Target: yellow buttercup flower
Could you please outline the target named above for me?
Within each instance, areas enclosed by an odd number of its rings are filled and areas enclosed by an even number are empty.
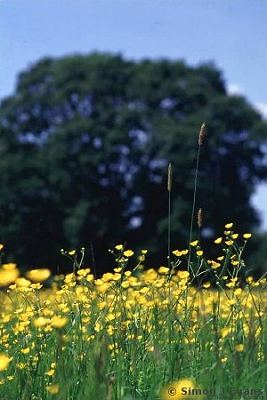
[[[195,247],[198,245],[198,240],[197,240],[190,242],[190,246]]]
[[[7,369],[9,364],[11,360],[12,359],[8,357],[8,356],[4,354],[0,354],[0,371],[3,371]]]
[[[38,328],[42,328],[46,326],[49,322],[49,319],[43,317],[40,317],[36,318],[33,322],[34,326]]]
[[[50,370],[45,373],[45,375],[49,376],[53,376],[55,374],[55,370],[56,369],[52,368]]]
[[[220,244],[222,241],[222,237],[218,237],[218,238],[214,240],[215,245],[216,244]]]
[[[30,287],[33,289],[39,290],[40,289],[44,286],[43,285],[39,283],[33,283]]]
[[[26,348],[21,349],[21,353],[24,354],[28,354],[30,352],[30,348],[28,347]]]
[[[39,283],[44,281],[48,279],[51,275],[51,271],[49,269],[45,268],[41,268],[39,269],[35,269],[31,270],[26,273],[26,277],[35,283]]]
[[[59,386],[58,384],[55,384],[47,386],[47,390],[50,394],[54,395],[59,393]]]
[[[76,254],[76,250],[70,250],[72,251],[68,251],[68,255],[72,256]]]
[[[7,271],[13,270],[17,268],[17,264],[13,263],[5,263],[7,264],[3,264],[2,267],[4,270],[9,270]]]
[[[229,327],[225,327],[221,329],[221,337],[224,338],[230,334],[231,333],[231,329]]]
[[[230,223],[225,224],[225,227],[227,230],[232,228],[233,227],[233,223],[232,222]]]
[[[239,261],[237,260],[232,260],[231,263],[234,267],[235,266],[239,265]]]
[[[158,273],[163,274],[168,274],[170,270],[169,269],[169,268],[164,266],[160,266],[158,270]]]
[[[25,288],[29,287],[31,285],[31,281],[30,281],[27,279],[23,277],[19,277],[21,278],[17,278],[15,282],[18,287]]]
[[[4,246],[1,242],[0,245],[0,252],[4,247]]]
[[[252,236],[252,234],[250,233],[244,233],[243,236],[244,240],[245,238],[246,240],[251,238]]]
[[[123,249],[123,245],[121,244],[119,244],[115,246],[115,249],[120,251],[121,250]]]
[[[214,270],[222,266],[221,265],[221,264],[213,260],[208,260],[208,262],[207,260],[208,264],[210,264],[212,269],[214,269]]]
[[[78,275],[81,277],[86,277],[90,272],[91,271],[90,268],[81,268],[83,269],[79,269],[77,272],[77,276]]]
[[[19,275],[19,272],[17,268],[9,270],[8,269],[0,268],[0,287],[8,286],[14,282],[15,282]]]
[[[177,272],[177,276],[181,279],[186,279],[186,280],[188,279],[190,275],[188,271],[182,270],[178,270]]]
[[[66,317],[54,316],[51,321],[51,326],[55,328],[59,329],[63,327],[67,324],[68,320],[68,318]]]
[[[232,234],[231,237],[233,239],[237,239],[239,235],[240,234]]]
[[[239,344],[235,346],[235,350],[238,352],[243,352],[244,350],[244,345],[243,344]]]
[[[116,267],[118,268],[114,268],[114,272],[118,273],[122,271],[122,267]]]
[[[183,256],[188,254],[188,249],[184,250],[176,250],[172,251],[172,255],[173,254],[178,257]]]
[[[234,294],[237,296],[240,296],[242,293],[242,289],[240,288],[238,288],[234,290]]]
[[[134,255],[134,252],[131,250],[127,250],[123,252],[123,255],[128,258]]]

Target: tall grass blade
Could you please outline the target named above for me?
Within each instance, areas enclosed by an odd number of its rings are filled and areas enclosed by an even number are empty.
[[[172,181],[172,167],[171,163],[169,163],[168,168],[168,178],[167,182],[168,198],[168,265],[170,269],[170,255],[171,237],[171,199]]]
[[[198,176],[199,170],[200,150],[202,145],[203,145],[206,134],[206,126],[203,122],[200,128],[198,139],[198,146],[196,163],[195,172],[194,183],[193,202],[191,216],[190,226],[189,243],[193,242],[192,241],[193,224],[194,220],[195,212],[196,200],[197,192]],[[190,246],[189,254],[188,265],[190,264],[191,256],[191,248]]]

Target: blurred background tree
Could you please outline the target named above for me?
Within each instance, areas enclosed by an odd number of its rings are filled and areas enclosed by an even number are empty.
[[[196,210],[200,207],[204,209],[203,241],[209,250],[212,236],[220,232],[226,222],[233,221],[240,232],[255,230],[259,225],[259,218],[250,201],[257,184],[267,178],[263,147],[266,142],[267,126],[258,112],[241,96],[227,95],[222,73],[212,64],[203,64],[193,68],[181,61],[158,60],[128,61],[117,55],[93,53],[87,56],[76,55],[59,59],[45,58],[20,75],[14,95],[3,100],[0,107],[0,236],[12,257],[25,266],[51,265],[56,271],[62,263],[59,254],[61,248],[71,249],[82,245],[87,248],[87,262],[103,272],[112,268],[107,249],[120,241],[135,249],[146,248],[150,250],[149,263],[156,266],[166,262],[167,248],[167,207],[166,172],[169,161],[173,167],[172,215],[172,248],[182,248],[188,243],[199,127],[204,120],[207,125],[207,136],[201,150],[198,192]],[[264,264],[264,246],[260,246],[254,268],[260,270]]]

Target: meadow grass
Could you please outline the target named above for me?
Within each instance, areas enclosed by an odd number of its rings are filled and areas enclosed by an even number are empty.
[[[182,394],[178,381],[183,378],[187,388],[223,393],[222,399],[265,398],[267,369],[266,358],[267,331],[266,314],[266,278],[255,281],[249,276],[244,284],[238,277],[245,266],[241,256],[249,234],[239,239],[230,226],[222,237],[215,240],[219,255],[216,260],[206,260],[198,241],[191,242],[191,257],[194,268],[190,273],[184,269],[188,261],[189,249],[173,250],[170,267],[161,266],[158,270],[144,268],[146,253],[145,249],[138,255],[118,244],[113,251],[117,264],[114,271],[95,279],[89,268],[83,268],[79,261],[85,253],[65,252],[76,264],[76,272],[51,278],[49,287],[43,288],[41,283],[49,277],[49,271],[44,269],[29,271],[26,277],[18,277],[16,264],[3,264],[0,273],[0,280],[2,287],[15,278],[6,291],[1,291],[0,388],[0,400],[59,399],[77,400],[92,399],[202,399],[198,391],[192,397]],[[206,399],[215,399],[213,392],[205,396]],[[209,272],[210,281],[202,279]],[[213,279],[215,288],[209,283]]]

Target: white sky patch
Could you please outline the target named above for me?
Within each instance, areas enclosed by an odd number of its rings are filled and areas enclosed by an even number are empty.
[[[240,95],[244,94],[244,89],[243,91],[242,87],[237,84],[233,83],[229,83],[227,86],[227,90],[228,94],[233,95]]]
[[[267,185],[265,184],[259,184],[251,200],[254,207],[256,208],[259,213],[262,220],[261,225],[262,232],[267,230],[267,210],[266,206],[267,202]]]
[[[261,113],[265,120],[266,118],[267,120],[267,102],[256,102],[255,105],[256,109]]]
[[[238,84],[234,83],[228,83],[227,86],[227,93],[230,95],[245,95],[246,97],[244,89]],[[256,109],[260,112],[264,119],[267,119],[267,102],[261,102],[253,101],[252,103]]]

